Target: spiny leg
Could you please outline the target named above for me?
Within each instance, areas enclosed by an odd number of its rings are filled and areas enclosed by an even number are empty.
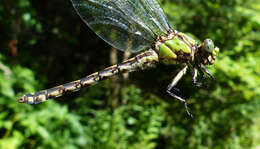
[[[210,73],[210,71],[204,66],[206,65],[200,64],[200,66],[201,70],[209,76],[211,77],[211,79],[215,80],[214,76]]]
[[[185,99],[182,98],[171,92],[171,91],[181,78],[186,74],[188,66],[186,64],[185,67],[179,72],[178,73],[174,78],[170,84],[168,85],[167,89],[167,93],[173,97],[183,102],[184,102],[185,108],[188,115],[192,117],[192,114],[188,111],[188,107]]]
[[[184,102],[185,102],[185,100],[178,96],[172,93],[171,91],[178,82],[183,76],[185,73],[186,75],[186,73],[188,66],[186,66],[179,72],[178,73],[174,78],[171,83],[171,84],[168,85],[167,90],[168,93],[175,98],[176,98],[181,101]],[[177,88],[176,90],[178,90]]]
[[[200,82],[197,80],[198,72],[199,71],[200,74],[203,74],[205,73],[201,70],[200,69],[198,70],[198,68],[194,67],[193,70],[193,75],[192,82],[195,86],[200,87],[206,87],[207,89],[208,85],[206,83]],[[205,76],[203,75],[203,78],[206,78],[206,74]]]
[[[198,72],[197,68],[194,67],[193,70],[193,75],[192,82],[195,86],[200,87],[204,86],[203,85],[203,83],[197,81],[197,78]]]

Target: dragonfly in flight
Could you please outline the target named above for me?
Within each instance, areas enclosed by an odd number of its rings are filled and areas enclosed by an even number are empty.
[[[198,86],[202,84],[196,80],[198,73],[205,74],[213,78],[209,71],[206,69],[205,65],[212,65],[214,62],[219,52],[219,48],[215,46],[211,39],[206,39],[200,43],[189,36],[183,33],[173,29],[170,25],[166,16],[157,1],[158,0],[71,0],[74,7],[80,17],[97,35],[109,44],[119,50],[124,51],[128,50],[133,53],[141,52],[134,57],[122,62],[122,63],[114,65],[75,81],[31,94],[26,94],[18,99],[19,103],[35,104],[46,101],[51,98],[55,98],[63,95],[64,93],[77,91],[84,87],[86,87],[94,84],[101,80],[103,80],[120,73],[135,71],[153,67],[160,63],[171,64],[177,64],[182,66],[182,68],[173,79],[166,89],[168,94],[184,103],[188,114],[190,114],[187,108],[186,100],[174,93],[175,86],[186,73],[189,66],[193,69],[193,83]]]

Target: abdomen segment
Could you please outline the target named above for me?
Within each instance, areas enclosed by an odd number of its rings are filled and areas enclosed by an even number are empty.
[[[100,81],[108,78],[119,73],[129,72],[143,69],[155,66],[159,61],[159,59],[157,53],[153,50],[148,50],[138,55],[119,64],[111,66],[101,71],[92,74],[88,76],[78,80],[65,84],[48,89],[37,92],[34,94],[27,94],[23,96],[18,99],[18,102],[23,103],[31,104],[35,104],[46,101],[47,100],[51,98],[55,98],[61,96],[66,93],[70,92],[74,92],[79,90],[84,87],[90,86]]]

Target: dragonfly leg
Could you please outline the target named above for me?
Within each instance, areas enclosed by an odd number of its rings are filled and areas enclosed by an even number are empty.
[[[203,88],[208,88],[209,87],[207,83],[203,82],[197,80],[198,70],[200,74],[204,74],[203,75],[204,80],[207,76],[208,75],[205,75],[204,71],[200,70],[202,69],[193,68],[193,76],[192,83],[197,87],[201,88],[205,87]]]
[[[197,68],[193,68],[193,75],[192,82],[195,86],[200,87],[204,86],[203,85],[203,83],[197,81],[197,78],[198,72]]]
[[[186,74],[188,66],[187,65],[179,72],[178,73],[174,78],[170,84],[168,85],[167,89],[167,93],[171,96],[181,101],[182,102],[184,102],[185,108],[188,115],[192,117],[192,114],[188,111],[188,107],[185,99],[182,98],[178,96],[172,92],[170,91],[173,89],[178,91],[178,89],[174,88],[174,87],[182,77]]]
[[[215,80],[214,76],[210,73],[210,71],[204,66],[206,65],[200,64],[200,66],[201,70],[209,76],[211,77],[211,79]]]

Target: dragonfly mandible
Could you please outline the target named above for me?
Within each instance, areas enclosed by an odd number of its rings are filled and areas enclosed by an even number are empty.
[[[154,67],[159,63],[176,64],[182,65],[183,67],[168,86],[166,91],[171,96],[185,103],[186,110],[189,115],[187,107],[186,100],[178,96],[172,91],[181,78],[185,75],[189,66],[193,69],[193,82],[196,86],[201,84],[196,80],[198,72],[205,74],[213,78],[209,71],[206,69],[205,65],[212,65],[214,62],[219,52],[219,48],[215,46],[211,39],[206,39],[201,43],[195,40],[189,36],[183,33],[173,29],[170,25],[166,16],[157,1],[158,0],[72,0],[72,3],[75,9],[81,18],[97,35],[109,44],[117,49],[124,51],[129,50],[134,53],[144,51],[134,57],[123,62],[109,67],[78,80],[52,88],[40,91],[33,94],[26,94],[18,99],[19,103],[35,104],[46,101],[51,98],[55,98],[63,95],[64,93],[77,91],[84,87],[86,87],[94,84],[101,80],[109,78],[119,73],[129,72]]]

